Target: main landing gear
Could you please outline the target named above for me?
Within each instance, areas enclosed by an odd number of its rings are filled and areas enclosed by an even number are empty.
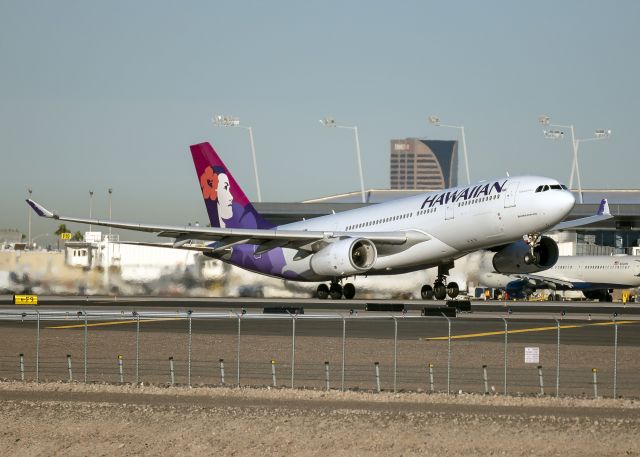
[[[337,281],[332,281],[330,285],[322,284],[318,285],[316,293],[316,297],[320,299],[325,299],[329,297],[334,300],[338,300],[343,297],[346,299],[354,299],[356,292],[356,287],[351,283],[347,283],[343,286]]]
[[[423,285],[421,289],[421,297],[426,300],[444,300],[448,296],[452,299],[459,295],[459,285],[455,282],[447,282],[446,279],[450,268],[453,268],[453,263],[445,266],[438,266],[438,275],[433,287],[430,285]]]

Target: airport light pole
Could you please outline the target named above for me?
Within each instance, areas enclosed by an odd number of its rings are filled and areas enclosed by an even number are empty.
[[[554,128],[551,130],[544,130],[543,133],[545,138],[550,139],[559,140],[564,138],[564,132],[557,129],[570,129],[573,155],[572,168],[569,183],[569,188],[573,189],[574,172],[577,175],[579,203],[583,203],[583,199],[581,181],[581,177],[579,168],[578,153],[580,143],[591,141],[600,140],[609,138],[611,134],[611,130],[600,129],[596,129],[594,136],[589,138],[579,139],[575,139],[575,129],[573,125],[552,124],[549,116],[544,115],[539,116],[538,120],[541,125]]]
[[[92,219],[92,201],[94,192],[93,190],[89,190],[89,197],[90,195],[89,202],[89,219]],[[92,229],[92,224],[90,224],[90,228],[89,230],[91,233]]]
[[[262,202],[257,165],[256,155],[254,141],[252,131],[252,127],[239,124],[241,123],[238,117],[231,116],[216,115],[212,120],[213,125],[217,127],[238,127],[247,130],[249,134],[252,156],[254,172],[256,184],[258,201]]]
[[[31,236],[31,216],[32,210],[29,206],[28,209],[28,243],[29,249],[31,246],[31,241],[32,243]],[[31,199],[32,195],[32,191],[33,191],[31,187],[28,188],[29,199]]]
[[[465,160],[465,164],[467,180],[467,183],[470,184],[470,176],[468,159],[465,134],[464,126],[458,126],[454,125],[442,124],[438,116],[432,115],[428,119],[432,125],[437,126],[460,129],[461,133],[462,143]]]
[[[112,197],[113,189],[110,187],[109,189],[108,187],[109,206],[109,222],[113,221],[112,220]],[[109,228],[109,235],[111,235],[112,229],[111,225]]]
[[[322,124],[327,127],[347,129],[353,130],[355,135],[356,150],[358,166],[360,182],[362,203],[366,203],[365,191],[360,148],[358,130],[358,126],[348,126],[340,125],[336,123],[335,119],[328,117],[318,121]]]

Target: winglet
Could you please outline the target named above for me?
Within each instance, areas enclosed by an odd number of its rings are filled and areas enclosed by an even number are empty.
[[[45,208],[41,205],[34,201],[30,199],[25,200],[39,216],[49,218],[57,218],[57,215],[56,215]]]
[[[610,211],[608,202],[609,201],[605,198],[601,200],[600,205],[597,212],[597,215],[610,215]]]

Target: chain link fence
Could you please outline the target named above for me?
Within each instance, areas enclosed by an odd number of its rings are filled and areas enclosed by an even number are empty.
[[[426,317],[410,315],[302,315],[183,312],[28,312],[0,312],[3,338],[0,342],[0,377],[7,380],[126,383],[149,383],[165,385],[240,385],[376,391],[469,392],[506,395],[555,395],[623,397],[640,397],[640,342],[639,321],[620,320],[590,321],[539,320],[469,317]]]

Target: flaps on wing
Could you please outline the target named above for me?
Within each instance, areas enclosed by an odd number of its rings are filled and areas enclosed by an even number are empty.
[[[573,288],[573,282],[556,278],[551,278],[543,276],[543,272],[540,274],[522,274],[512,275],[518,278],[527,280],[533,285],[540,287],[547,287],[550,285],[561,286],[569,288]]]

